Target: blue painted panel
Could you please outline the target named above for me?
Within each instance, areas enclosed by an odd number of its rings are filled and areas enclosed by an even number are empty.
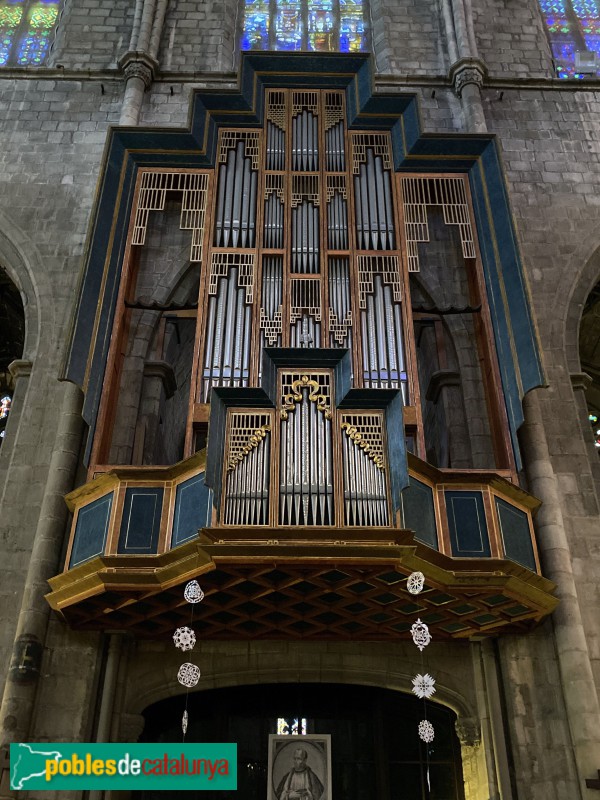
[[[496,505],[504,549],[506,557],[532,570],[537,572],[528,518],[526,513],[499,498],[496,498]]]
[[[126,489],[125,499],[117,552],[121,554],[155,554],[157,551],[164,492],[163,488],[151,488],[138,487]]]
[[[430,486],[410,476],[410,484],[402,493],[401,497],[402,501],[403,525],[415,532],[415,538],[421,542],[436,550],[439,550],[434,504],[433,491]]]
[[[490,546],[482,493],[478,491],[446,491],[445,496],[451,543],[452,555],[456,557],[490,557]]]
[[[212,492],[204,483],[204,471],[182,483],[177,486],[171,546],[173,548],[197,536],[198,532],[201,528],[210,526],[212,511]]]
[[[72,568],[96,556],[103,554],[105,550],[109,521],[113,498],[113,492],[92,502],[80,509],[78,513],[73,545],[70,559],[69,568]]]

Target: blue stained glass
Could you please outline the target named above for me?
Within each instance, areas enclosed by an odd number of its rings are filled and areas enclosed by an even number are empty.
[[[310,50],[327,51],[331,51],[335,49],[335,44],[334,40],[335,32],[335,21],[333,10],[332,0],[321,0],[318,2],[313,2],[309,4],[308,13],[308,41]]]
[[[48,52],[50,43],[50,36],[54,27],[58,13],[58,2],[39,2],[30,7],[27,18],[28,29],[25,35],[20,39],[17,55],[17,64],[22,65],[31,65],[38,66],[43,63]]]
[[[270,49],[288,51],[308,50],[353,52],[367,49],[367,39],[365,29],[363,0],[339,0],[339,4],[334,0],[244,0],[244,28],[240,40],[241,50]]]
[[[11,50],[16,29],[21,19],[23,11],[22,5],[13,3],[0,6],[0,65],[6,64],[10,56]]]
[[[595,0],[572,0],[572,6],[574,11],[578,18],[583,19],[587,17],[598,17],[600,11],[598,2]]]
[[[256,50],[260,49],[265,50],[269,49],[269,4],[268,0],[248,0],[245,5],[245,19],[244,30],[241,41],[241,50]]]
[[[585,49],[600,54],[600,4],[598,0],[540,0],[540,6],[545,18],[545,22],[550,38],[551,46],[557,72],[559,78],[581,78],[586,77],[575,70],[575,54],[585,46]]]
[[[302,44],[303,27],[300,3],[296,0],[288,0],[288,2],[278,4],[277,11],[275,17],[275,50],[302,50]]]
[[[596,52],[600,58],[600,35],[590,35],[585,37],[586,47],[589,51]]]
[[[541,0],[540,4],[543,12],[546,14],[550,14],[552,13],[564,16],[566,12],[564,0]]]

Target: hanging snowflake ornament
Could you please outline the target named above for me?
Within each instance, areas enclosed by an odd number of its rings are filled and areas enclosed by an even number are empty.
[[[180,684],[188,688],[192,688],[197,685],[201,675],[200,668],[191,663],[188,662],[181,665],[178,671],[177,677]]]
[[[187,602],[194,604],[201,602],[205,596],[197,580],[192,580],[186,584],[184,591],[184,597]]]
[[[173,638],[175,646],[183,651],[188,651],[193,649],[196,643],[196,636],[194,631],[190,627],[184,627],[177,628],[173,635]]]
[[[407,582],[407,589],[409,593],[413,595],[417,595],[423,590],[425,578],[423,572],[414,572],[409,575]]]
[[[422,651],[430,643],[432,638],[429,632],[428,626],[419,619],[411,626],[411,632],[414,644]]]
[[[418,730],[420,738],[425,742],[429,743],[433,741],[434,737],[434,729],[432,724],[428,720],[424,720],[419,723]]]
[[[424,698],[429,699],[435,692],[435,679],[428,674],[423,675],[419,674],[412,679],[413,686],[412,690],[415,695],[422,699]]]
[[[189,719],[187,710],[184,710],[182,718],[182,729],[184,736],[187,732],[188,726],[188,719]]]

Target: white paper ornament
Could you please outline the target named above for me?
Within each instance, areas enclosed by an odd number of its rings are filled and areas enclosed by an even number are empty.
[[[187,732],[188,726],[188,714],[187,710],[184,710],[182,718],[182,729],[184,736]]]
[[[200,678],[201,674],[199,667],[191,663],[187,662],[180,666],[177,676],[179,683],[186,687],[189,688],[196,686]]]
[[[414,572],[409,575],[407,582],[407,589],[409,593],[413,595],[417,595],[423,590],[424,586],[424,582],[425,578],[423,572]]]
[[[411,626],[411,632],[414,644],[422,651],[430,643],[432,638],[429,632],[428,626],[419,619]]]
[[[412,680],[413,685],[412,690],[415,695],[422,699],[424,698],[429,699],[435,692],[435,681],[433,677],[428,674],[423,675],[419,674]]]
[[[197,580],[192,580],[186,584],[184,591],[184,597],[186,601],[193,604],[201,602],[205,596]]]
[[[173,635],[173,639],[175,646],[183,651],[187,651],[192,650],[196,643],[196,636],[194,631],[190,628],[186,626],[176,629]]]
[[[428,720],[424,720],[419,723],[418,730],[420,738],[425,742],[429,743],[433,741],[434,737],[434,729],[432,724]]]

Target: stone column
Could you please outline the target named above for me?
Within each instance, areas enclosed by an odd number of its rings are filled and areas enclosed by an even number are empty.
[[[582,619],[556,478],[550,456],[542,415],[541,388],[527,393],[523,402],[525,421],[521,429],[521,444],[530,491],[543,502],[534,521],[544,574],[557,585],[557,595],[561,601],[553,615],[554,635],[563,693],[582,797],[591,800],[598,796],[585,787],[585,779],[595,775],[600,751],[600,708]]]
[[[459,717],[455,724],[455,729],[461,745],[461,755],[465,792],[465,800],[477,800],[482,794],[478,791],[482,781],[479,766],[479,756],[481,741],[481,732],[479,721],[473,718]]]
[[[24,403],[24,399],[32,369],[32,362],[27,360],[18,359],[11,362],[8,367],[10,373],[13,379],[14,385],[10,415],[12,421],[11,428],[19,420]]]
[[[50,610],[44,596],[48,590],[47,580],[57,573],[68,511],[63,496],[71,490],[78,463],[83,421],[81,415],[82,391],[72,383],[65,383],[63,400],[60,409],[57,432],[25,583],[7,682],[0,710],[0,722],[1,744],[28,740]]]
[[[129,51],[122,56],[118,63],[124,75],[126,84],[119,124],[125,126],[137,126],[141,115],[144,93],[151,85],[158,67],[157,61],[144,52],[138,51]]]
[[[478,786],[479,794],[475,794],[475,798],[484,797],[494,800],[514,800],[511,789],[506,746],[504,734],[504,718],[499,699],[499,690],[496,669],[490,671],[491,664],[489,660],[490,642],[485,640],[480,642],[473,642],[471,646],[474,679],[483,750],[480,754],[480,776]],[[483,779],[485,773],[487,780],[486,786]]]
[[[449,77],[452,82],[455,93],[461,99],[467,132],[480,133],[487,133],[487,126],[481,100],[481,92],[487,73],[487,69],[481,60],[473,58],[462,58],[450,67]]]

